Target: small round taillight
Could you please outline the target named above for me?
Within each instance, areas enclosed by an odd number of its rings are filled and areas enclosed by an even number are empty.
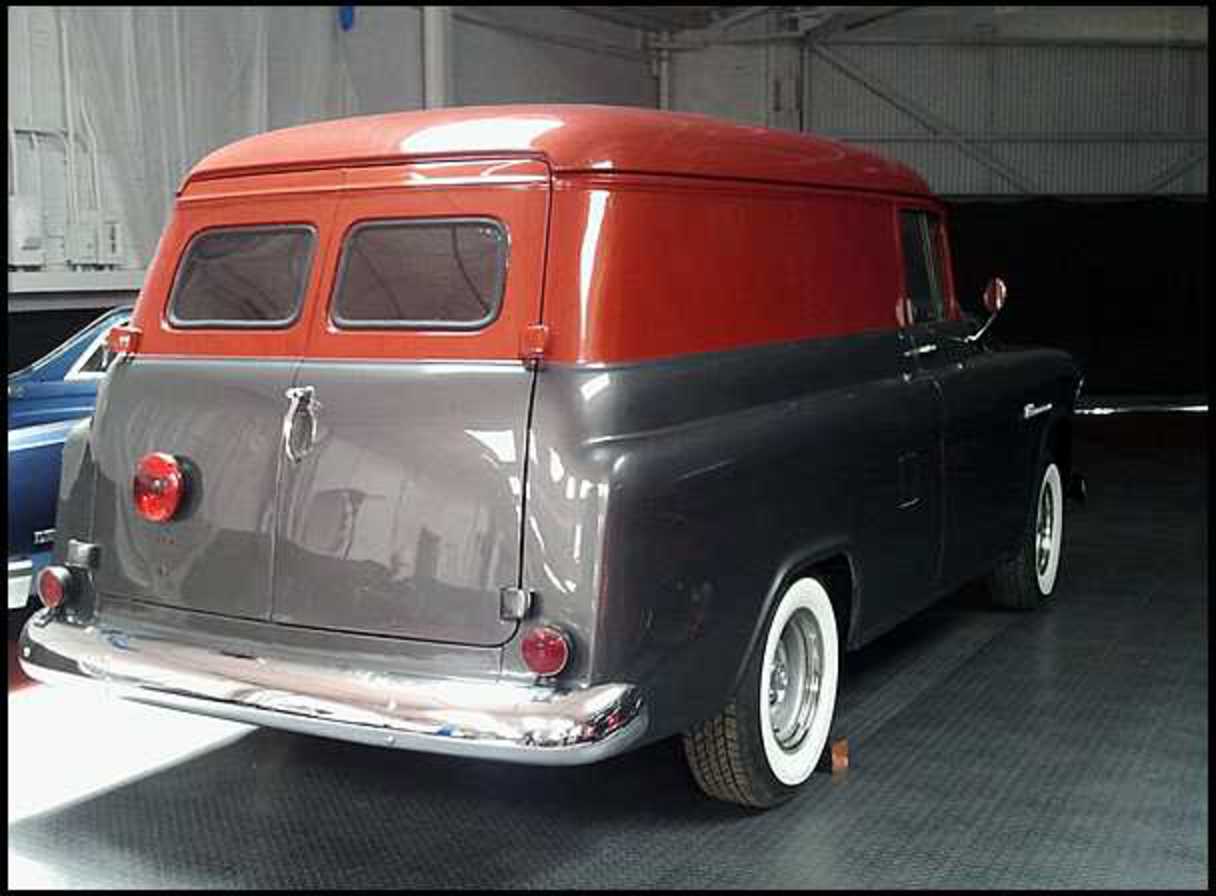
[[[185,476],[177,459],[169,454],[157,452],[145,455],[138,461],[133,483],[133,497],[138,514],[148,521],[160,523],[170,520],[178,509],[185,491]]]
[[[66,568],[55,566],[48,566],[39,571],[36,582],[36,590],[39,598],[45,607],[52,609],[59,607],[69,595],[72,583],[71,574]]]
[[[569,639],[561,630],[553,626],[545,625],[530,630],[524,637],[521,644],[521,652],[525,663],[530,670],[538,675],[549,676],[557,675],[567,666],[571,652]]]

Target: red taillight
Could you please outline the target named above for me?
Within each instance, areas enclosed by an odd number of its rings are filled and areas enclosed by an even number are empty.
[[[522,657],[529,669],[539,675],[546,676],[556,675],[564,669],[570,657],[570,643],[565,634],[554,626],[542,626],[529,631],[524,637],[521,644]]]
[[[54,609],[61,605],[68,595],[71,585],[71,575],[69,571],[61,567],[49,566],[43,568],[38,574],[36,588],[39,599],[47,608]]]
[[[171,455],[157,452],[146,455],[138,461],[133,484],[133,496],[137,511],[143,518],[152,522],[166,522],[174,516],[181,502],[185,488],[185,477],[179,462]]]

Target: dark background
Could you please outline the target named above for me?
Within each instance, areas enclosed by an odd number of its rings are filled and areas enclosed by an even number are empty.
[[[1208,202],[1170,199],[1107,200],[1034,199],[950,202],[950,226],[957,291],[964,309],[984,316],[979,298],[989,277],[1002,276],[1009,287],[1009,301],[992,333],[1003,342],[1051,345],[1070,350],[1083,366],[1089,395],[1191,396],[1207,394],[1209,299],[1207,283]],[[9,372],[36,360],[70,334],[101,314],[101,309],[8,314]]]
[[[7,345],[9,374],[20,369],[44,356],[74,333],[83,328],[89,323],[108,312],[108,308],[91,308],[68,310],[11,312],[7,315],[8,336]],[[136,298],[132,293],[130,304]]]
[[[1085,371],[1087,395],[1207,395],[1210,308],[1207,280],[1208,202],[1169,199],[1097,200],[1036,199],[1017,201],[962,201],[950,203],[949,223],[957,292],[963,308],[982,317],[981,293],[990,276],[1001,276],[1009,286],[1008,302],[992,332],[1003,342],[1054,345],[1072,351]]]

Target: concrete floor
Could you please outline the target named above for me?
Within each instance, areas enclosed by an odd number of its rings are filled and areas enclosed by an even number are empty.
[[[795,801],[765,815],[711,802],[697,792],[672,741],[585,769],[532,769],[365,748],[74,695],[39,685],[15,689],[10,658],[9,879],[10,886],[233,887],[1024,887],[1205,888],[1208,884],[1208,723],[1207,416],[1086,418],[1078,422],[1077,461],[1090,477],[1091,501],[1067,518],[1065,563],[1054,608],[1028,615],[990,610],[977,588],[959,592],[848,659],[838,729],[851,743],[851,768],[837,775],[818,774]]]

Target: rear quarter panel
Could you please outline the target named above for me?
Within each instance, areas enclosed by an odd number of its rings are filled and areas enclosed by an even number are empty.
[[[857,570],[846,640],[859,631],[868,612],[879,618],[888,604],[864,571],[883,569],[886,578],[898,577],[900,558],[881,535],[898,501],[890,482],[901,431],[894,424],[906,386],[888,359],[897,357],[898,334],[879,333],[816,345],[805,343],[718,354],[679,362],[605,368],[552,367],[541,374],[537,384],[524,546],[524,583],[538,592],[537,615],[569,628],[579,648],[571,673],[588,681],[644,681],[658,738],[717,712],[734,687],[770,601],[786,574],[817,560],[844,556]]]

